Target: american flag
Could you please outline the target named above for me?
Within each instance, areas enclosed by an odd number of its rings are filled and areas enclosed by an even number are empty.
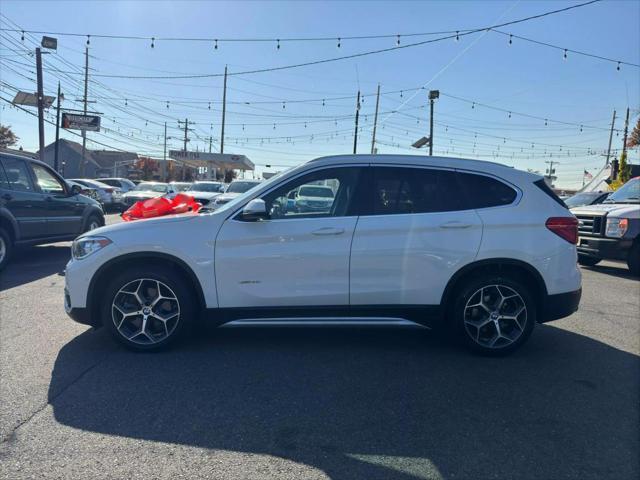
[[[593,175],[590,173],[585,169],[583,174],[584,178],[589,179],[589,180],[593,178]]]

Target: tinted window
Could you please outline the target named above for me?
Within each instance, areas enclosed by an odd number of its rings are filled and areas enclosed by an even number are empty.
[[[354,199],[360,168],[332,168],[310,173],[290,181],[263,197],[268,211],[272,219],[280,219],[318,217],[325,217],[330,216],[334,217],[351,215],[351,209]],[[313,193],[308,195],[302,193],[308,189]],[[321,195],[313,195],[317,191],[321,191]]]
[[[500,181],[486,176],[459,172],[458,176],[463,195],[466,201],[466,208],[471,208],[475,209],[491,207],[510,204],[515,200],[517,193],[513,188]]]
[[[373,174],[372,195],[372,213],[376,215],[440,212],[460,210],[462,206],[459,189],[456,182],[456,173],[452,171],[429,169],[398,167],[376,167]]]
[[[6,176],[4,170],[4,169],[0,164],[0,188],[6,189],[9,188]]]
[[[28,168],[24,161],[10,158],[3,158],[2,162],[8,182],[10,188],[17,191],[34,191],[34,189],[29,172]]]
[[[117,187],[121,187],[121,185],[119,181],[118,180],[106,179],[99,179],[100,182],[111,186]]]

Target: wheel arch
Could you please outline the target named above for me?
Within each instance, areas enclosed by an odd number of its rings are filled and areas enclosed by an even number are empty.
[[[0,227],[6,230],[10,237],[13,242],[20,239],[18,224],[14,217],[8,212],[6,208],[0,208]]]
[[[539,271],[532,265],[520,260],[505,258],[492,258],[476,261],[468,264],[461,268],[452,276],[444,290],[441,303],[448,311],[457,290],[469,279],[482,274],[515,274],[517,279],[527,284],[532,287],[535,300],[539,306],[543,300],[548,294],[544,280]]]
[[[206,306],[203,289],[198,278],[191,268],[181,259],[172,255],[158,252],[137,252],[119,256],[107,262],[98,269],[91,279],[88,290],[87,299],[87,308],[90,313],[90,318],[96,319],[97,326],[100,325],[100,321],[99,302],[95,302],[95,296],[106,287],[112,275],[124,268],[135,268],[136,265],[143,265],[149,261],[153,261],[155,266],[160,265],[173,269],[179,273],[190,285],[195,294],[196,306],[199,312],[203,312]]]

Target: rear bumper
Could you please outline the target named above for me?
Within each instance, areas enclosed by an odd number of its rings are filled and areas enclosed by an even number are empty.
[[[551,295],[547,295],[544,304],[541,314],[538,320],[540,324],[543,323],[563,318],[572,314],[578,310],[582,292],[581,288],[571,292]]]
[[[623,260],[627,259],[629,249],[632,247],[633,239],[599,238],[601,237],[586,237],[580,236],[577,248],[578,254],[602,259]]]

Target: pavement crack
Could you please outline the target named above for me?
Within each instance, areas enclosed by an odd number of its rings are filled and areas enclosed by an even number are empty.
[[[113,352],[106,354],[96,362],[85,369],[75,378],[66,385],[58,392],[41,405],[27,417],[16,424],[9,433],[5,434],[0,441],[2,445],[11,443],[15,438],[15,433],[23,426],[30,422],[49,405],[53,404],[59,397],[96,367],[104,362],[106,358],[110,356]]]

